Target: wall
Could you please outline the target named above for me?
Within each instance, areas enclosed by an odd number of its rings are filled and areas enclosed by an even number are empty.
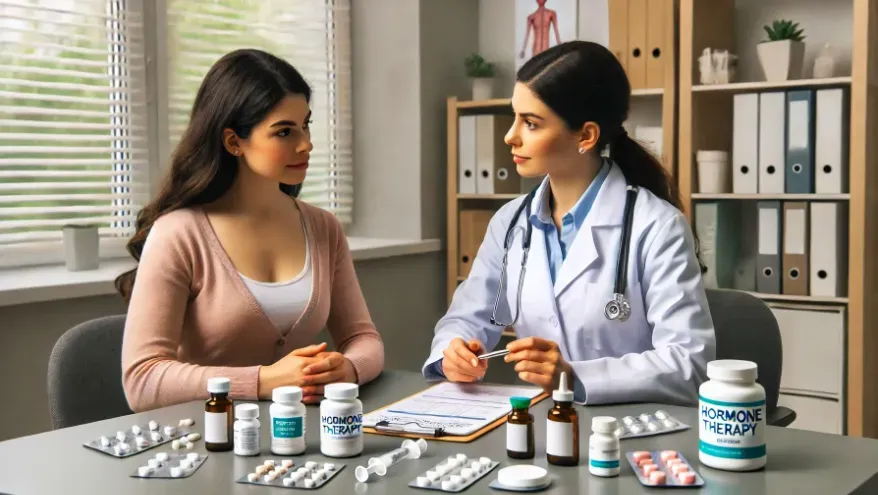
[[[0,308],[0,386],[11,407],[0,408],[0,440],[46,431],[51,428],[46,390],[46,376],[49,356],[56,340],[68,329],[82,322],[102,316],[125,313],[125,305],[119,297],[110,295]],[[444,263],[444,252],[356,262],[356,268],[361,286],[373,319],[385,342],[386,368],[419,371],[428,354],[434,324],[445,310],[444,271],[436,268]],[[324,332],[319,338],[329,338]]]

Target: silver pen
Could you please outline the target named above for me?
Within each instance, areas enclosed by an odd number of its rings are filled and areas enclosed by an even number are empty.
[[[504,350],[495,351],[488,353],[483,354],[478,356],[478,359],[481,360],[489,359],[495,357],[503,356],[507,354],[509,354],[509,350],[504,349]]]

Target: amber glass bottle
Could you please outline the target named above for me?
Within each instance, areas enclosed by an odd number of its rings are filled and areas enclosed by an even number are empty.
[[[208,379],[208,391],[212,396],[205,402],[205,412],[204,437],[206,450],[214,452],[227,451],[233,450],[233,402],[228,396],[230,389],[230,382],[228,378],[217,377]]]
[[[512,410],[507,416],[507,453],[508,457],[518,459],[530,459],[534,457],[534,419],[533,415],[529,413],[530,400],[526,397],[511,397],[510,400],[512,406]]]
[[[553,392],[554,406],[547,414],[547,432],[546,445],[547,459],[550,464],[561,466],[576,466],[579,462],[579,427],[578,416],[573,406],[573,392],[567,388],[567,373],[561,373],[559,388]]]

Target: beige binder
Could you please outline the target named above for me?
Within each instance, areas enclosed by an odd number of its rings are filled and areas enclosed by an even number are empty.
[[[808,242],[809,238],[808,231],[808,204],[804,202],[784,202],[783,239],[782,267],[783,271],[782,293],[789,295],[808,295],[809,291]]]
[[[663,88],[665,84],[665,60],[669,57],[665,54],[670,49],[667,42],[668,32],[671,27],[666,25],[666,17],[665,13],[668,8],[672,8],[672,0],[649,0],[647,13],[646,42],[647,49],[645,54],[646,60],[646,88]]]
[[[628,0],[608,0],[609,28],[609,49],[617,58],[627,73],[628,49]]]
[[[468,276],[477,253],[487,231],[488,225],[495,212],[492,210],[461,210],[459,213],[459,243],[458,276],[463,277]]]
[[[628,75],[632,89],[642,89],[647,87],[647,29],[648,3],[663,3],[659,0],[629,0],[628,5]]]

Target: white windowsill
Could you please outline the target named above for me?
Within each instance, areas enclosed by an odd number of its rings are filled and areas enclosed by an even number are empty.
[[[6,306],[65,299],[115,294],[114,280],[121,273],[136,266],[131,258],[103,260],[99,269],[90,271],[70,272],[62,265],[37,266],[9,269],[0,269],[0,306]],[[353,260],[358,261],[441,251],[441,241],[437,239],[423,240],[407,240],[348,237]]]

